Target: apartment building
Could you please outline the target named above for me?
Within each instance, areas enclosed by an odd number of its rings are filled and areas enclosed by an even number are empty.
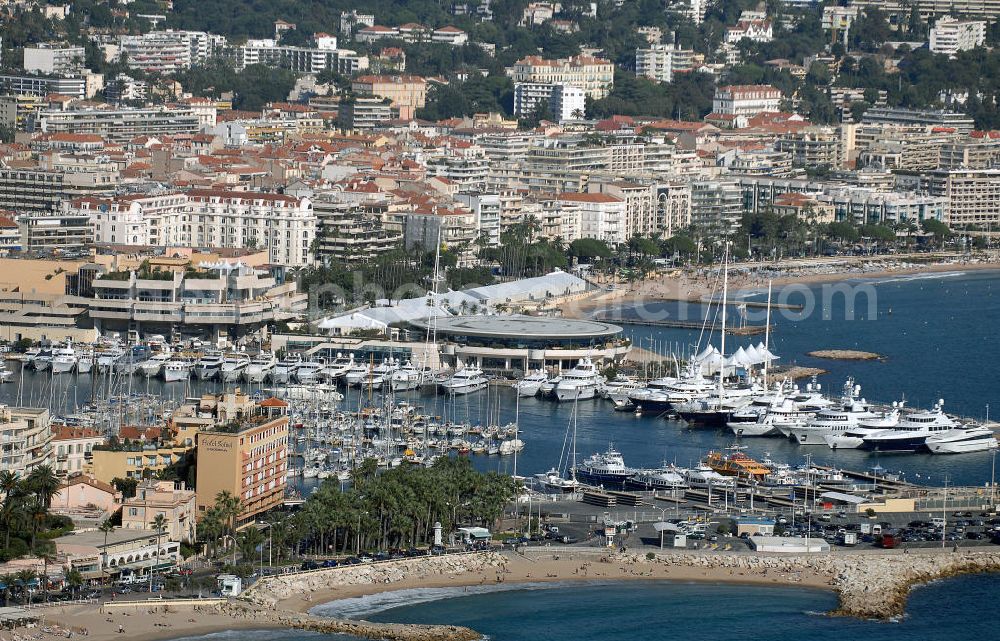
[[[687,228],[692,223],[692,191],[690,183],[678,180],[671,181],[658,181],[656,188],[656,212],[657,218],[655,227],[652,233],[660,233],[661,237],[668,238]]]
[[[833,208],[835,220],[850,222],[854,224],[891,224],[906,221],[918,222],[928,219],[944,221],[947,217],[949,203],[946,197],[909,192],[887,191],[858,187],[834,187],[826,190],[824,194],[818,196],[818,201]]]
[[[237,519],[238,526],[252,521],[256,516],[281,505],[285,498],[289,429],[286,402],[272,398],[257,403],[238,389],[221,397],[217,414],[218,426],[213,429],[199,432],[197,436],[198,451],[196,505],[199,520],[215,503],[216,496],[225,491],[240,499],[242,510]]]
[[[379,76],[367,75],[356,78],[352,83],[352,89],[355,93],[370,96],[376,96],[389,100],[392,106],[398,109],[400,119],[411,120],[415,115],[416,110],[425,106],[427,93],[427,83],[422,77],[409,75]]]
[[[871,7],[875,7],[887,14],[908,15],[912,9],[916,9],[922,18],[927,19],[939,16],[956,15],[971,17],[995,18],[1000,17],[1000,0],[850,0],[850,5],[863,9]]]
[[[402,234],[386,229],[383,222],[387,211],[387,205],[383,203],[355,203],[339,201],[334,194],[319,194],[313,202],[313,210],[317,220],[317,259],[321,261],[331,261],[338,263],[366,262],[401,245],[403,240]]]
[[[920,109],[909,109],[901,107],[871,107],[863,114],[862,123],[878,123],[902,125],[917,125],[929,128],[941,127],[954,129],[957,133],[966,134],[972,132],[975,128],[974,120],[966,114],[944,110]]]
[[[82,473],[90,464],[94,447],[104,442],[105,434],[93,429],[65,426],[55,428],[51,443],[54,456],[53,469],[60,478]]]
[[[375,18],[373,14],[365,14],[357,12],[358,11],[353,9],[349,12],[343,12],[340,16],[339,32],[343,35],[350,36],[358,27],[371,26],[375,24]]]
[[[80,46],[52,43],[40,43],[40,44],[25,46],[23,50],[23,69],[29,73],[56,74],[70,74],[77,73],[84,67],[85,55],[84,47]]]
[[[588,183],[587,188],[588,192],[607,194],[617,198],[625,203],[625,239],[630,238],[635,235],[648,236],[657,231],[658,216],[657,211],[657,192],[655,182],[636,182],[624,180],[610,181],[595,179]]]
[[[0,471],[10,471],[23,478],[40,466],[51,464],[51,442],[53,437],[48,409],[19,407],[0,406]]]
[[[452,25],[436,29],[413,23],[409,23],[395,27],[389,27],[381,25],[372,25],[359,29],[355,35],[355,40],[359,42],[372,43],[387,39],[392,40],[399,40],[410,43],[423,42],[434,42],[446,44],[453,46],[460,46],[468,43],[468,36],[466,32]]]
[[[972,49],[985,45],[986,21],[980,21],[960,20],[950,16],[941,16],[934,24],[930,31],[929,48],[932,52],[954,57],[958,52]]]
[[[340,102],[338,108],[338,126],[347,130],[369,130],[382,127],[388,122],[400,118],[399,108],[387,104],[383,98],[358,96]]]
[[[716,179],[703,180],[691,182],[691,223],[708,235],[719,237],[731,235],[739,228],[743,212],[742,194],[739,184],[736,180]]]
[[[57,132],[95,134],[112,143],[125,143],[139,136],[166,136],[197,133],[200,129],[199,117],[192,108],[180,106],[169,107],[126,109],[85,109],[61,111],[53,110],[42,110],[39,114],[35,129],[47,133]]]
[[[583,89],[588,96],[595,100],[606,97],[613,85],[614,77],[614,66],[612,62],[591,56],[581,55],[563,59],[550,60],[537,56],[529,56],[517,61],[512,67],[507,68],[507,74],[516,83],[533,83],[567,85]]]
[[[479,230],[476,214],[462,207],[447,208],[443,207],[435,207],[430,209],[416,208],[405,213],[404,234],[404,242],[407,249],[416,247],[428,251],[434,251],[439,244],[455,247],[464,246],[471,248],[479,235]]]
[[[821,21],[821,25],[824,30],[840,32],[850,29],[852,25],[858,16],[858,7],[853,5],[847,7],[837,6],[824,6]]]
[[[988,169],[1000,166],[1000,138],[991,137],[987,134],[976,136],[975,131],[973,136],[963,140],[945,142],[941,144],[938,167],[942,169]]]
[[[91,464],[85,471],[99,481],[110,483],[116,478],[141,480],[153,476],[177,463],[193,449],[192,445],[178,442],[158,440],[160,428],[150,428],[157,433],[155,439],[137,438],[126,443],[120,433],[120,443],[95,445],[92,451]],[[137,429],[126,426],[123,430],[128,434]]]
[[[135,497],[123,500],[121,525],[123,529],[141,530],[155,530],[155,523],[157,516],[164,515],[166,524],[164,535],[171,541],[193,543],[196,539],[196,491],[186,489],[183,482],[153,480],[148,478],[137,485]]]
[[[713,102],[713,113],[729,116],[743,116],[749,118],[762,113],[780,111],[780,103],[782,99],[781,91],[770,85],[731,85],[717,87]]]
[[[792,165],[799,167],[815,167],[826,166],[832,168],[840,168],[846,160],[839,130],[832,127],[812,126],[782,135],[775,143],[775,149],[790,156]]]
[[[952,169],[931,171],[928,180],[928,191],[931,195],[947,198],[948,206],[947,223],[955,227],[961,227],[965,225],[997,225],[1000,221],[1000,169]]]
[[[14,74],[0,74],[0,88],[3,93],[13,95],[29,95],[42,97],[54,94],[64,95],[73,98],[82,99],[89,96],[87,79],[81,75],[52,76],[44,75]]]
[[[543,83],[517,82],[515,86],[514,97],[514,115],[521,118],[533,116],[544,103],[554,120],[561,122],[581,119],[585,116],[586,96],[585,90],[579,87],[561,84]]]
[[[105,165],[86,171],[67,172],[57,168],[46,169],[40,168],[0,168],[0,209],[27,215],[44,214],[52,214],[60,211],[63,203],[75,198],[108,194],[115,189],[118,178],[118,171],[112,165]]]
[[[693,50],[682,49],[678,44],[653,44],[648,47],[637,49],[635,57],[636,75],[660,82],[671,82],[675,72],[691,70],[691,59],[694,54]]]
[[[274,68],[288,69],[297,73],[319,73],[325,71],[332,71],[346,75],[350,75],[369,69],[369,58],[347,49],[338,49],[336,37],[318,33],[313,39],[313,46],[299,46],[283,45],[272,39],[251,39],[236,49],[236,63],[241,70],[251,65],[259,64]]]
[[[625,200],[606,193],[575,193],[567,192],[556,195],[559,204],[572,206],[577,211],[579,218],[579,237],[598,239],[613,247],[628,241],[627,205]]]
[[[181,193],[168,193],[151,196],[122,196],[107,200],[90,198],[78,199],[64,207],[64,212],[87,214],[94,225],[95,241],[104,244],[229,248],[259,247],[268,250],[271,262],[291,267],[300,267],[311,263],[310,248],[316,232],[316,220],[310,200],[274,193],[194,189]]]
[[[42,96],[22,94],[0,95],[0,121],[6,126],[18,131],[23,131],[34,118],[39,111],[49,105]]]
[[[167,31],[154,31],[139,35],[124,35],[119,37],[119,46],[120,54],[129,67],[153,73],[169,74],[205,62],[213,56],[221,55],[227,44],[225,36],[198,31]]]
[[[490,193],[477,193],[460,193],[455,195],[455,200],[475,215],[480,236],[489,246],[498,246],[500,242],[500,236],[502,229],[502,200],[500,194]]]

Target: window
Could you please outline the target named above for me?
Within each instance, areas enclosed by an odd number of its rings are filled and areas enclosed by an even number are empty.
[[[129,508],[129,516],[130,516],[134,517],[138,515],[138,508],[132,507],[133,508]]]

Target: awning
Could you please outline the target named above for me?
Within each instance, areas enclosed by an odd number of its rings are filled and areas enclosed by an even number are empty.
[[[654,523],[654,527],[655,531],[660,532],[680,532],[681,530],[678,525],[672,523],[666,522],[658,522]]]
[[[819,498],[834,501],[856,505],[869,502],[870,499],[850,494],[833,491],[829,491],[821,494]]]

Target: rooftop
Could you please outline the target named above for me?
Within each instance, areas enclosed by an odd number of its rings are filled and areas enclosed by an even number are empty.
[[[528,339],[559,339],[613,336],[621,333],[622,327],[608,323],[595,321],[518,315],[501,315],[497,316],[461,316],[441,318],[436,319],[436,330],[439,334],[487,337],[522,337]],[[418,327],[427,327],[427,321],[413,321]]]

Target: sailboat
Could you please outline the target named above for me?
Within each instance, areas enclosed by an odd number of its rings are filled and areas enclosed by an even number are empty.
[[[564,459],[566,438],[564,438],[564,444],[558,465],[543,473],[536,474],[535,477],[544,487],[561,492],[572,492],[579,488],[580,483],[576,478],[576,452],[577,420],[578,398],[574,403],[570,422],[567,426],[567,438],[572,427],[571,454],[568,463],[570,478],[564,476],[562,470]]]

